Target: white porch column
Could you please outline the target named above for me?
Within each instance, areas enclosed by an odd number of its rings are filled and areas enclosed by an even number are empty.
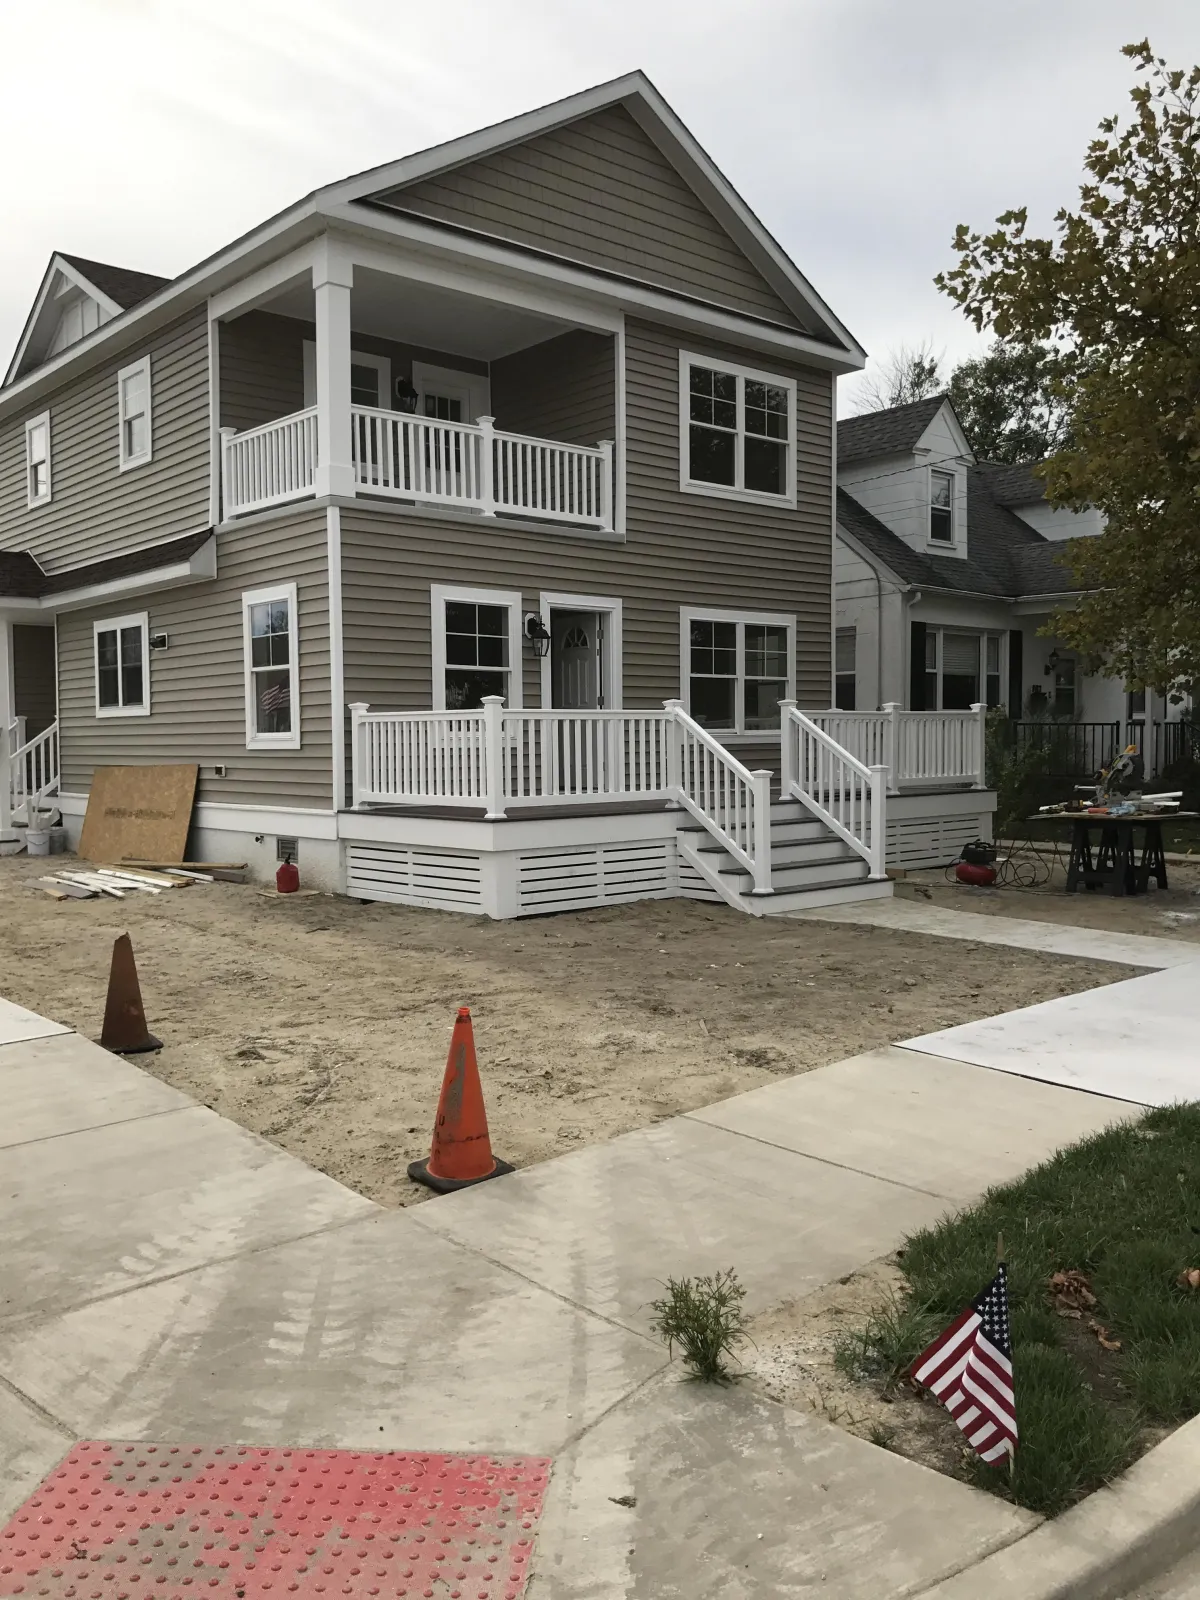
[[[11,783],[10,754],[15,745],[10,726],[15,718],[13,635],[11,621],[3,618],[0,622],[0,837],[7,837],[11,829]]]
[[[787,800],[792,797],[798,774],[797,769],[795,742],[792,729],[790,714],[797,706],[797,700],[785,698],[779,702],[781,721],[781,754],[780,777],[781,799]]]
[[[897,772],[900,749],[900,719],[902,708],[899,702],[887,702],[881,708],[888,718],[885,728],[885,761],[888,771],[888,784],[889,792],[898,793],[898,781]]]
[[[326,238],[319,247],[313,269],[315,316],[316,390],[318,417],[318,462],[314,478],[315,495],[355,495],[351,439],[351,291],[354,266],[339,248]]]
[[[503,711],[504,701],[502,696],[483,696],[482,701],[485,774],[485,820],[502,820],[505,816],[505,765],[503,735]]]
[[[975,773],[972,788],[978,790],[986,789],[986,728],[987,708],[985,703],[976,703],[971,706],[971,710],[975,715],[975,747],[974,751],[975,761]]]

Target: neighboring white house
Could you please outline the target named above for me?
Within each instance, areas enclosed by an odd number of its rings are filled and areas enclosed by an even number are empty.
[[[1102,514],[1053,509],[1030,467],[977,462],[947,396],[840,420],[838,427],[837,704],[844,709],[875,710],[894,702],[910,710],[960,710],[978,702],[1007,707],[1013,720],[1028,721],[1046,715],[1072,720],[1083,765],[1099,766],[1120,742],[1138,742],[1151,772],[1177,755],[1180,710],[1157,696],[1128,692],[1120,681],[1090,672],[1071,648],[1041,631],[1052,614],[1071,604],[1080,589],[1064,559],[1063,540],[1102,533]]]

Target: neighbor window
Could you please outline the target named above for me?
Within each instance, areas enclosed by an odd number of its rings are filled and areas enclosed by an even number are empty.
[[[47,502],[51,497],[50,428],[50,414],[48,411],[26,422],[25,428],[27,504],[32,506]]]
[[[151,426],[151,370],[149,356],[140,361],[121,370],[118,375],[118,393],[120,440],[120,466],[122,470],[150,461],[152,453]]]
[[[985,702],[989,710],[1001,705],[1001,672],[1000,659],[1001,641],[997,635],[988,635],[985,640],[986,687]]]
[[[794,499],[795,382],[681,354],[681,486],[686,490],[751,498]]]
[[[728,616],[712,613],[684,612],[683,621],[684,674],[687,687],[687,710],[702,726],[741,733],[777,731],[780,723],[779,701],[790,696],[793,680],[794,620],[786,616]]]
[[[931,625],[925,631],[925,673],[924,710],[967,710],[982,700],[990,708],[1001,704],[1002,663],[1001,640],[999,635],[959,632]]]
[[[934,542],[952,544],[954,537],[953,518],[954,474],[933,469],[931,476],[930,518],[929,537]]]
[[[432,588],[432,610],[434,685],[434,709],[455,710],[478,709],[486,696],[500,696],[509,708],[520,707],[520,643],[521,599],[520,594],[487,590]]]
[[[856,629],[852,627],[836,629],[835,664],[835,705],[838,710],[852,711],[856,710]]]
[[[290,583],[242,594],[246,714],[246,743],[249,748],[300,748],[299,667],[297,633],[297,592],[295,583]]]
[[[95,703],[97,717],[149,714],[148,614],[142,614],[94,622]]]

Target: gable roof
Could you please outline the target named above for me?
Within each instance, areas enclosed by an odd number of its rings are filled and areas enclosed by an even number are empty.
[[[986,473],[978,467],[967,468],[969,543],[965,559],[916,551],[839,486],[837,494],[837,523],[870,555],[878,559],[897,578],[908,586],[1009,600],[1029,595],[1067,595],[1083,590],[1064,561],[1065,543],[1045,539],[992,497]]]
[[[839,420],[837,426],[838,461],[841,466],[863,459],[908,453],[915,449],[921,437],[948,398],[945,394],[937,394],[918,401],[877,411],[863,413]]]
[[[60,309],[56,302],[55,285],[61,283],[76,288],[96,304],[101,315],[100,326],[147,299],[172,280],[158,276],[118,267],[55,251],[48,265],[4,379],[6,385],[27,370],[38,365],[44,360],[58,325]]]

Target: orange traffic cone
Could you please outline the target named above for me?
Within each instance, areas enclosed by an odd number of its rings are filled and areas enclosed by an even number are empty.
[[[131,941],[128,934],[122,934],[114,943],[104,1020],[100,1042],[103,1047],[115,1053],[130,1054],[162,1049],[162,1042],[148,1031]]]
[[[460,1007],[457,1013],[441,1091],[429,1159],[413,1162],[407,1168],[409,1178],[442,1193],[470,1186],[514,1170],[512,1166],[493,1157],[475,1051],[469,1007]]]

